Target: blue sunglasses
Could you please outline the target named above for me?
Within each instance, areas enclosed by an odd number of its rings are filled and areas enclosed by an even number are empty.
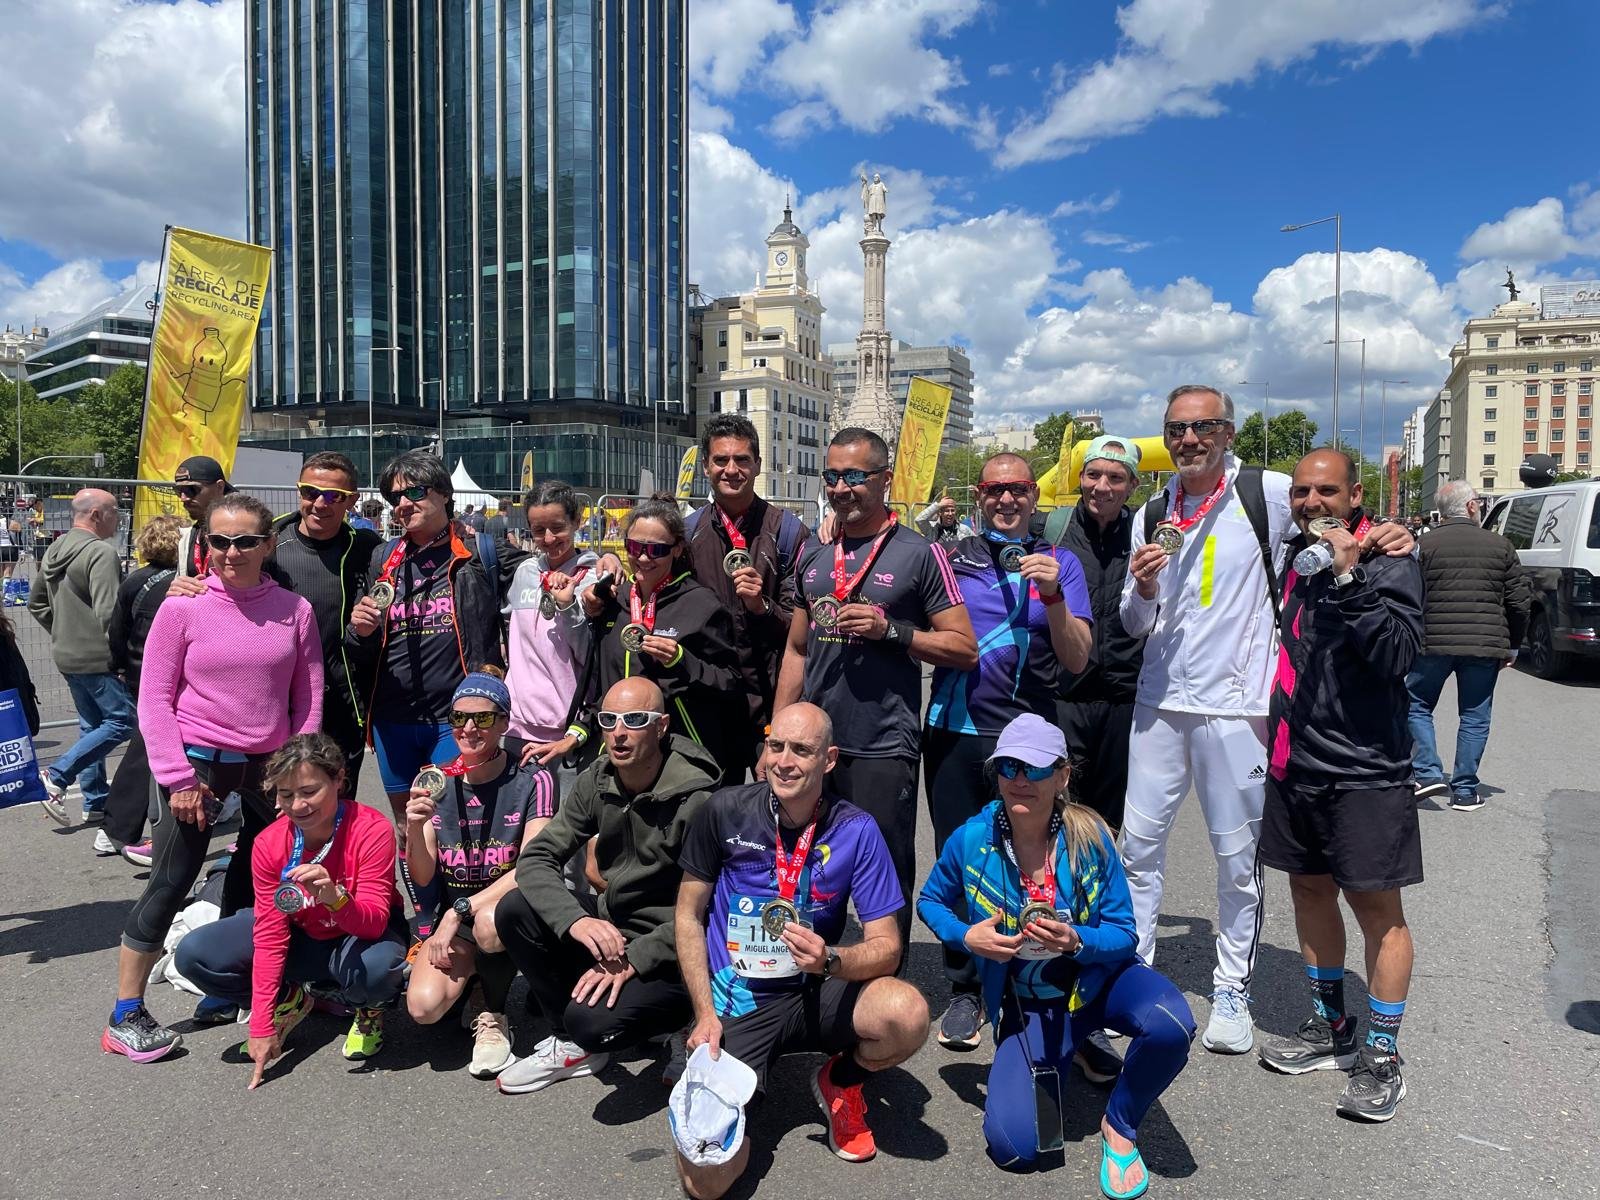
[[[1002,777],[1010,781],[1022,773],[1031,782],[1038,783],[1048,779],[1059,769],[1060,763],[1042,767],[1031,766],[1014,757],[1003,757],[995,760],[996,771]]]

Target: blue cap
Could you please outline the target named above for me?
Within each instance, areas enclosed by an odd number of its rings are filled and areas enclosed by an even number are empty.
[[[504,713],[509,714],[511,703],[509,690],[504,680],[484,672],[474,672],[467,675],[453,693],[453,702],[468,697],[476,697],[490,700]]]

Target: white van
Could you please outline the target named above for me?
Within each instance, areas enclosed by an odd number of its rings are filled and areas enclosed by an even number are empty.
[[[1499,500],[1491,510],[1484,526],[1507,537],[1514,545],[1532,587],[1532,606],[1526,642],[1527,665],[1542,678],[1556,678],[1570,671],[1581,659],[1600,660],[1600,480],[1555,484]]]

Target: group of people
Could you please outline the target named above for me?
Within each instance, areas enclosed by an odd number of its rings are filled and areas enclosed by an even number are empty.
[[[1072,1065],[1111,1089],[1102,1124],[1102,1192],[1137,1197],[1150,1183],[1137,1144],[1140,1120],[1185,1066],[1197,1025],[1181,990],[1154,965],[1168,837],[1187,792],[1196,789],[1217,864],[1218,921],[1207,1050],[1250,1052],[1277,1071],[1348,1070],[1340,1113],[1387,1121],[1406,1094],[1398,1043],[1413,958],[1400,892],[1423,878],[1416,801],[1437,785],[1413,772],[1408,679],[1424,646],[1426,544],[1366,511],[1354,463],[1338,450],[1313,450],[1288,477],[1237,463],[1232,401],[1217,388],[1187,385],[1170,394],[1162,427],[1177,472],[1139,509],[1140,451],[1133,439],[1098,436],[1083,459],[1078,506],[1037,537],[1038,489],[1026,458],[995,454],[976,485],[980,533],[939,520],[924,537],[887,506],[893,466],[883,440],[855,427],[832,437],[823,474],[830,511],[818,532],[756,495],[760,436],[744,416],[714,415],[701,432],[711,502],[685,518],[667,496],[639,502],[622,523],[622,556],[578,549],[579,496],[557,481],[528,492],[523,546],[457,519],[445,464],[418,450],[395,457],[377,480],[399,537],[352,526],[361,480],[348,457],[316,453],[303,464],[298,512],[276,517],[207,459],[189,459],[175,483],[195,525],[147,525],[137,544],[151,563],[119,585],[101,544],[116,528],[104,493],[82,492],[60,575],[83,569],[93,585],[50,590],[37,611],[54,632],[119,624],[102,658],[56,658],[64,674],[115,681],[125,702],[74,682],[105,717],[93,749],[46,768],[47,811],[64,820],[64,788],[77,778],[87,810],[100,806],[105,746],[135,736],[117,776],[142,774],[158,795],[147,886],[127,918],[104,1049],[144,1063],[181,1042],[144,1003],[150,969],[200,872],[225,797],[238,795],[241,814],[216,920],[178,942],[175,966],[205,994],[195,1017],[220,1024],[248,1012],[253,1088],[318,998],[353,1009],[345,1056],[377,1054],[389,1009],[431,1025],[465,1005],[474,1043],[470,1071],[513,1095],[599,1072],[612,1052],[656,1038],[669,1042],[666,1077],[727,1054],[750,1067],[760,1091],[779,1056],[805,1050],[829,1056],[811,1080],[836,1155],[857,1162],[875,1153],[862,1085],[921,1049],[931,1024],[928,998],[903,978],[913,910],[941,943],[948,988],[937,1041],[956,1052],[995,1042],[982,1127],[990,1158],[1005,1170],[1029,1169],[1060,1143],[1060,1088]],[[1289,874],[1311,1014],[1290,1039],[1257,1039],[1248,994],[1261,924],[1261,866]],[[691,1197],[721,1196],[749,1160],[742,1118],[714,1148],[673,1124],[681,1182]],[[1344,1001],[1344,897],[1365,936],[1369,1012],[1364,1038]],[[549,1034],[518,1059],[506,999],[518,972]],[[390,812],[358,805],[355,786],[370,747]],[[938,859],[916,862],[918,781],[927,795]],[[862,937],[842,942],[851,905]]]

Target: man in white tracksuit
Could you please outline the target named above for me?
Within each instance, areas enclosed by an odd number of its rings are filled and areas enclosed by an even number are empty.
[[[1132,556],[1121,602],[1122,626],[1133,636],[1148,635],[1135,699],[1127,796],[1121,843],[1143,961],[1152,962],[1162,892],[1168,833],[1192,783],[1202,806],[1218,868],[1218,960],[1213,979],[1213,1012],[1201,1042],[1214,1052],[1245,1053],[1254,1044],[1248,990],[1261,918],[1257,846],[1266,780],[1266,724],[1278,639],[1261,546],[1237,487],[1240,466],[1230,452],[1235,435],[1232,400],[1210,386],[1184,385],[1170,393],[1164,420],[1164,438],[1178,471],[1163,496],[1157,540],[1175,548],[1170,555],[1157,544],[1141,545]],[[1267,546],[1276,567],[1282,544],[1294,536],[1287,475],[1261,472]],[[1370,530],[1368,544],[1407,554],[1414,541],[1396,524]],[[1143,514],[1136,518],[1135,541],[1144,539]]]

